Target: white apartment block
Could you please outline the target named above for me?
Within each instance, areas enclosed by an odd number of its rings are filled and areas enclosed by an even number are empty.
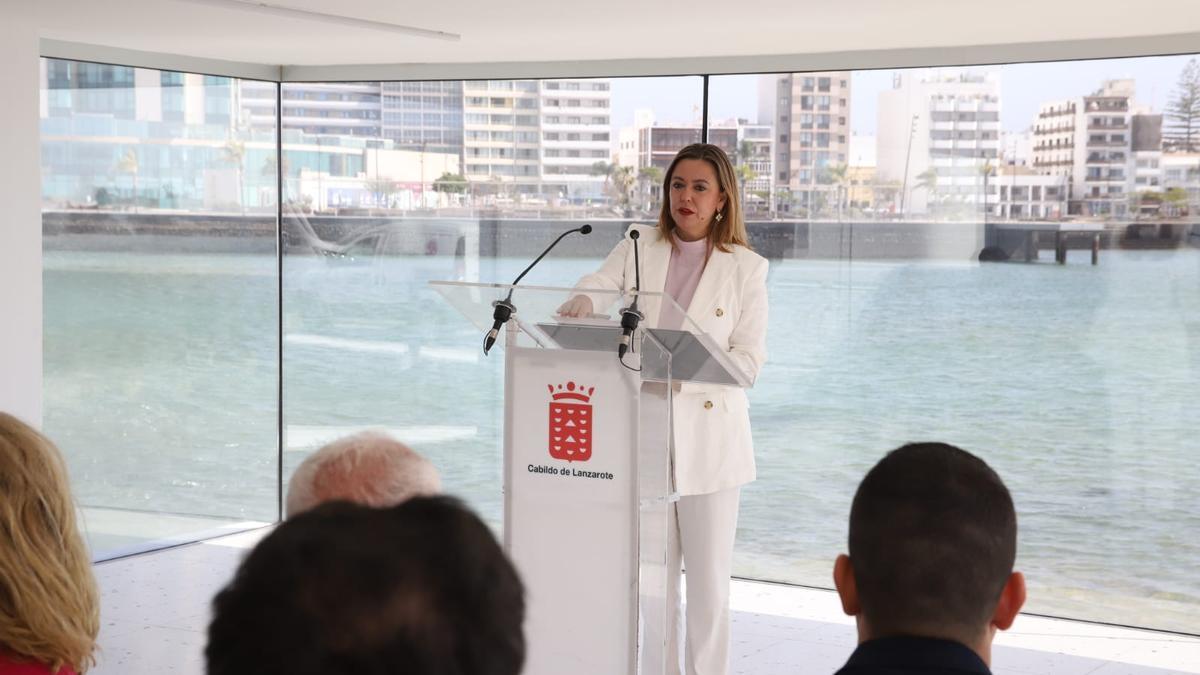
[[[775,184],[774,163],[774,137],[773,128],[769,125],[752,125],[739,120],[738,127],[738,151],[736,156],[732,158],[737,164],[747,166],[752,176],[744,187],[747,194],[759,192],[773,193]]]
[[[901,199],[906,213],[928,213],[940,203],[980,203],[987,167],[996,165],[1000,148],[1000,97],[999,86],[994,74],[952,70],[936,70],[917,74],[897,73],[891,90],[880,93],[878,111],[878,176],[880,181],[900,183],[902,190]],[[935,178],[923,178],[931,169]]]
[[[1041,104],[1033,129],[1033,158],[1032,167],[1039,173],[1047,175],[1071,176],[1076,162],[1076,134],[1077,120],[1081,103],[1075,100],[1065,100]],[[1080,159],[1084,149],[1080,148]]]
[[[988,177],[988,196],[989,217],[1003,219],[1029,220],[1058,219],[1065,215],[1068,202],[1068,177],[1064,175],[1039,174],[1026,167],[1004,165]]]
[[[1066,176],[1070,186],[1068,214],[1083,216],[1127,216],[1135,193],[1161,191],[1161,138],[1162,116],[1137,111],[1134,104],[1135,84],[1133,80],[1108,80],[1091,95],[1043,104],[1034,125],[1034,169],[1045,175]]]
[[[482,191],[511,196],[537,194],[540,186],[540,95],[538,82],[533,80],[463,81],[463,168],[466,178]]]
[[[1187,196],[1186,202],[1191,213],[1200,213],[1200,153],[1169,153],[1161,156],[1161,168],[1162,186],[1164,191],[1177,190],[1184,190]]]
[[[311,135],[346,136],[374,139],[381,138],[381,91],[379,82],[356,83],[286,83],[281,86],[282,98],[282,125],[284,130],[295,130]],[[254,122],[257,128],[274,128],[274,85],[255,82],[241,81],[240,89],[244,104],[249,104],[254,112]],[[266,100],[272,104],[269,111],[261,105]]]
[[[1000,163],[1013,166],[1028,167],[1032,166],[1034,159],[1034,135],[1031,129],[1018,132],[1007,132],[1001,131],[1000,136],[1001,140]]]
[[[599,162],[610,163],[612,154],[611,121],[611,82],[606,79],[551,79],[541,81],[541,166],[543,186],[542,193],[548,196],[569,197],[596,197],[602,194],[605,176],[596,172],[593,167]]]

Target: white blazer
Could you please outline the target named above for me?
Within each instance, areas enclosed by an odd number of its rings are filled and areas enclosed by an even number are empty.
[[[675,481],[678,492],[683,495],[706,494],[752,482],[756,476],[747,395],[740,387],[685,382],[674,396]],[[726,349],[734,362],[754,381],[766,357],[767,299],[766,283],[768,260],[743,246],[733,246],[729,253],[713,249],[686,314]],[[629,290],[634,286],[634,258],[631,241],[626,234],[597,271],[584,277],[576,284],[576,289]],[[641,290],[656,292],[664,291],[672,247],[654,226],[632,225],[640,231]],[[595,311],[604,312],[612,296],[591,296]],[[649,326],[657,320],[657,303],[643,304]]]

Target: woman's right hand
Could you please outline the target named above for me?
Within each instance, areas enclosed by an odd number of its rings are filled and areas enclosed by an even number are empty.
[[[593,310],[593,304],[590,298],[585,295],[576,295],[571,298],[560,306],[557,311],[560,316],[573,317],[585,317],[591,314]]]

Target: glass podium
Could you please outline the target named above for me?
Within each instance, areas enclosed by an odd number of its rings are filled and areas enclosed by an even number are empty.
[[[505,359],[503,484],[504,502],[504,545],[526,586],[527,675],[665,673],[668,618],[674,608],[666,606],[668,509],[673,508],[672,400],[680,383],[699,382],[747,386],[750,380],[671,298],[664,294],[434,281],[430,286],[480,330],[480,340],[493,327],[494,305],[505,302],[513,311],[496,342]],[[644,317],[632,336],[627,354],[617,357],[622,331],[618,311],[633,304]],[[585,318],[559,317],[556,309],[580,293],[590,296],[595,313]]]

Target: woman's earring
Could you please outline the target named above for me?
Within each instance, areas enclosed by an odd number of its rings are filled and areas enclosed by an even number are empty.
[[[715,216],[715,220],[716,222],[720,222],[723,218],[723,214],[721,212],[717,212]]]

